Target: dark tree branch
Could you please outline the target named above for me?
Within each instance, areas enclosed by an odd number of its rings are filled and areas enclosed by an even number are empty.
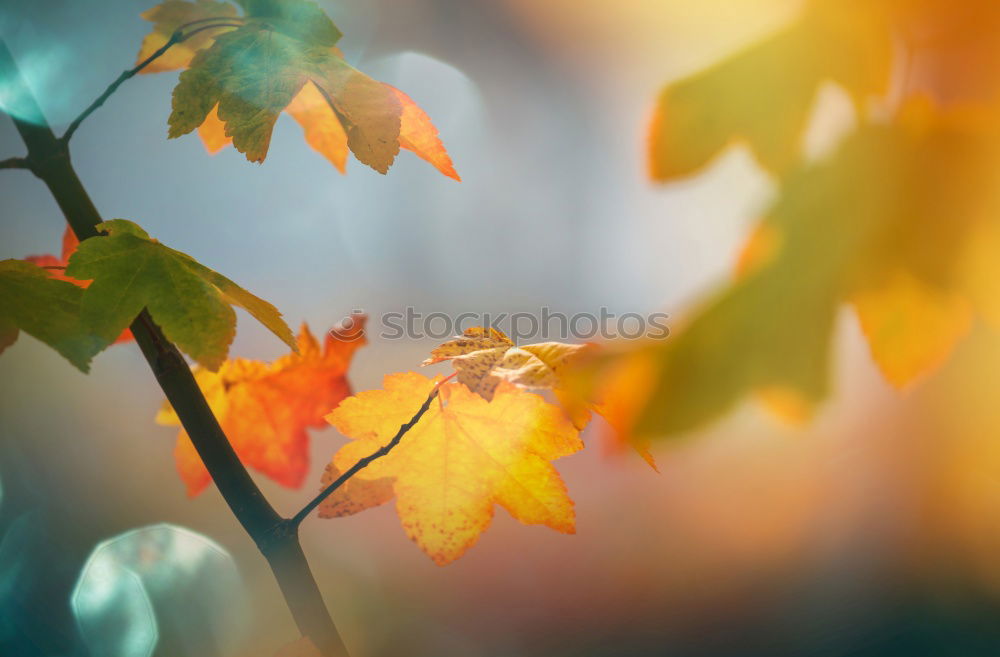
[[[227,22],[208,25],[203,26],[186,33],[183,31],[186,27],[204,22],[227,20],[219,18],[196,20],[175,30],[164,44],[144,60],[131,69],[125,71],[69,125],[65,133],[59,139],[63,144],[67,144],[80,125],[97,109],[125,82],[139,73],[173,46],[205,30],[232,27],[240,27],[240,23]]]
[[[15,157],[0,160],[0,169],[31,169],[30,164],[27,158]]]
[[[324,601],[299,544],[296,530],[273,509],[240,461],[201,392],[186,361],[177,349],[163,334],[147,311],[143,310],[130,327],[136,340],[166,397],[172,406],[228,506],[268,561],[299,629],[328,657],[343,657],[347,652],[326,608]],[[17,101],[20,115],[11,117],[28,150],[32,171],[46,184],[77,237],[82,240],[98,235],[95,226],[103,221],[72,165],[66,142],[57,138],[47,123],[5,44],[0,40],[0,75]]]
[[[439,387],[435,387],[428,396],[422,405],[410,420],[402,425],[394,436],[387,444],[368,456],[361,459],[324,489],[288,522],[294,527],[298,527],[305,518],[328,497],[358,472],[377,459],[389,453],[409,430],[413,428],[429,408],[432,402],[439,395]]]

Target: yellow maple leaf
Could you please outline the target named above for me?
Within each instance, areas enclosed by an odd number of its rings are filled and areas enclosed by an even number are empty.
[[[460,557],[490,524],[496,504],[503,507],[524,524],[543,524],[566,534],[576,531],[573,504],[559,475],[549,461],[575,453],[583,447],[575,427],[558,408],[508,382],[500,382],[489,402],[460,383],[441,384],[438,399],[388,455],[374,461],[353,478],[361,483],[391,479],[397,511],[406,532],[436,564],[445,565]],[[363,392],[343,401],[326,419],[352,441],[334,455],[331,472],[342,472],[388,443],[440,382],[413,372],[391,374],[384,378],[384,389]],[[344,512],[328,509],[326,515],[343,515],[360,509],[361,503]],[[381,503],[377,495],[363,503]]]
[[[327,411],[351,393],[346,374],[355,350],[366,343],[363,337],[363,319],[357,317],[349,333],[328,334],[323,348],[304,323],[297,338],[299,352],[286,355],[270,364],[246,359],[226,360],[216,373],[199,367],[194,372],[198,384],[237,454],[246,465],[260,471],[286,487],[300,487],[308,471],[309,459],[307,427],[325,427],[323,418]],[[177,468],[190,496],[198,495],[210,482],[211,477],[185,431],[180,429],[175,454]],[[180,419],[166,401],[156,417],[156,423],[168,426],[180,426]]]

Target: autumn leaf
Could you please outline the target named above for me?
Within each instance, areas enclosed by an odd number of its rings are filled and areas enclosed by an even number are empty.
[[[173,95],[173,111],[169,118],[169,138],[176,138],[197,128],[217,104],[217,117],[226,124],[226,134],[233,139],[233,145],[251,161],[262,162],[266,155],[273,126],[279,114],[291,101],[307,80],[301,60],[306,59],[305,45],[292,38],[260,25],[248,25],[218,36],[211,47],[198,53],[192,61],[190,68],[182,73]]]
[[[306,82],[312,82],[322,93],[348,136],[348,146],[359,160],[383,173],[387,171],[398,151],[402,106],[392,90],[351,67],[331,47],[333,43],[304,41],[273,29],[270,22],[249,21],[243,27],[217,36],[214,45],[196,56],[174,90],[169,136],[173,138],[190,132],[203,123],[212,109],[218,106],[216,111],[235,147],[251,161],[261,162],[266,156],[272,130],[278,116],[302,90]]]
[[[505,380],[518,386],[531,389],[559,389],[561,384],[560,373],[570,363],[581,356],[591,346],[551,342],[540,343],[517,347],[503,332],[491,327],[472,327],[465,330],[463,334],[433,349],[430,357],[423,362],[424,366],[450,360],[457,371],[457,380],[474,392],[488,400],[492,399],[494,391],[501,381]]]
[[[583,447],[575,428],[558,408],[508,382],[499,383],[490,402],[460,383],[447,383],[440,386],[440,397],[388,455],[374,461],[353,478],[379,486],[391,479],[398,515],[408,536],[438,565],[445,565],[462,556],[490,524],[496,504],[505,508],[524,524],[542,524],[567,534],[575,531],[573,504],[561,479],[549,461],[575,453]],[[363,392],[342,402],[326,419],[351,440],[333,458],[331,472],[342,472],[387,443],[423,403],[439,381],[410,372],[385,376],[384,389]],[[367,500],[342,511],[326,507],[325,515],[356,512],[366,504],[378,504],[385,500],[367,490]]]
[[[966,335],[971,328],[974,316],[973,306],[964,294],[949,289],[926,284],[905,269],[889,273],[879,282],[855,294],[852,301],[873,356],[886,379],[895,386],[901,387],[936,369],[947,359],[957,341]]]
[[[167,337],[207,369],[217,370],[224,360],[235,332],[235,313],[232,306],[242,307],[285,342],[295,348],[292,333],[273,306],[243,289],[230,280],[200,264],[189,256],[153,240],[138,225],[123,219],[116,219],[99,225],[98,230],[108,235],[84,240],[70,259],[65,275],[76,279],[93,281],[85,290],[80,305],[81,319],[93,332],[109,341],[115,339],[145,307]]]
[[[668,181],[697,172],[731,143],[746,142],[763,167],[782,173],[797,162],[801,151],[801,140],[819,85],[827,79],[841,84],[859,104],[869,96],[885,90],[889,77],[892,36],[878,3],[851,3],[838,0],[812,1],[792,25],[701,72],[668,85],[659,98],[651,126],[649,141],[649,166],[653,180]]]
[[[692,313],[686,325],[668,340],[624,350],[627,355],[643,351],[651,369],[632,381],[623,378],[611,392],[643,400],[621,423],[626,433],[642,439],[687,431],[717,417],[747,394],[762,393],[790,410],[812,407],[828,393],[830,347],[834,316],[843,303],[856,306],[875,360],[889,381],[901,386],[943,362],[956,340],[968,330],[971,312],[987,313],[977,302],[985,296],[976,289],[985,281],[1000,282],[996,265],[974,277],[967,275],[964,262],[986,232],[995,232],[994,219],[1000,206],[997,134],[962,113],[942,114],[918,104],[903,110],[896,124],[866,126],[847,139],[833,157],[789,174],[781,194],[747,248],[741,275]]]
[[[82,371],[87,373],[91,359],[111,342],[96,335],[81,322],[80,309],[83,290],[73,283],[51,277],[47,271],[32,263],[18,260],[2,260],[0,264],[0,353],[15,342],[21,330],[49,345]]]
[[[80,243],[71,227],[67,226],[63,234],[61,254],[59,257],[49,254],[28,256],[24,259],[43,268],[51,277],[73,283],[84,288],[89,287],[91,280],[78,280],[67,276],[65,272],[69,259]],[[117,344],[132,341],[134,338],[130,329],[126,327],[113,342]]]
[[[267,0],[242,3],[247,16],[238,18],[233,7],[224,3],[195,3],[172,0],[144,14],[155,26],[140,52],[140,58],[147,57],[179,28],[195,21],[183,32],[195,35],[168,50],[158,65],[145,68],[144,73],[187,67],[174,91],[169,135],[172,139],[197,129],[208,151],[214,153],[231,143],[251,161],[262,162],[266,156],[274,124],[283,110],[303,126],[307,143],[344,173],[348,149],[362,162],[385,174],[402,147],[413,151],[449,177],[460,180],[430,118],[403,92],[378,82],[347,64],[336,45],[341,33],[316,4],[302,0]],[[219,29],[204,29],[212,25],[226,26]]]
[[[297,338],[298,352],[289,354],[270,364],[246,359],[227,360],[216,373],[199,367],[195,369],[195,378],[241,461],[285,486],[298,489],[302,484],[309,467],[309,438],[306,429],[325,427],[324,414],[350,394],[350,387],[346,377],[354,352],[366,343],[363,334],[364,318],[357,318],[349,331],[339,331],[336,337],[329,333],[322,348],[304,323]],[[175,454],[177,468],[190,496],[195,496],[209,484],[211,478],[185,431],[180,429]],[[180,427],[180,420],[167,402],[155,417],[157,424]]]

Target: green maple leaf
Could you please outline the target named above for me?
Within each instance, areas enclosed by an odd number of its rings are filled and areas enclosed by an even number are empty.
[[[251,161],[261,162],[265,159],[274,125],[278,117],[307,82],[312,81],[326,98],[344,126],[348,136],[348,144],[359,160],[385,174],[398,152],[402,106],[394,91],[346,64],[334,46],[341,33],[317,5],[303,0],[244,0],[241,4],[248,13],[241,26],[217,36],[212,46],[198,52],[174,89],[168,137],[175,138],[195,130],[218,104],[218,117],[226,124],[226,135],[232,137],[234,146]]]
[[[215,371],[224,361],[235,332],[235,313],[232,306],[242,307],[295,350],[296,344],[291,331],[274,306],[248,292],[230,280],[199,263],[189,256],[153,240],[137,225],[123,218],[99,224],[98,229],[108,235],[84,240],[70,259],[66,272],[69,277],[94,281],[81,295],[80,316],[85,326],[110,343],[145,307],[170,340],[204,367]]]
[[[80,308],[83,289],[69,282],[50,278],[45,270],[31,263],[17,260],[2,260],[0,264],[0,353],[13,343],[22,330],[52,347],[83,372],[88,372],[91,358],[115,340],[99,337],[81,325]]]

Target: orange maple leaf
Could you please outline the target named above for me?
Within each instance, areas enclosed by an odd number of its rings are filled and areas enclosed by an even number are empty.
[[[65,271],[70,257],[76,251],[79,241],[71,227],[67,226],[63,235],[61,253],[59,257],[51,254],[32,255],[26,256],[25,260],[33,263],[47,271],[50,277],[69,282],[84,288],[90,286],[91,280],[78,280],[65,275]],[[117,338],[114,344],[132,341],[134,337],[127,327]]]
[[[446,565],[463,555],[489,525],[497,504],[507,509],[516,519],[525,524],[543,524],[566,534],[576,531],[573,504],[560,477],[549,461],[578,452],[583,446],[576,429],[560,409],[504,380],[496,388],[490,402],[460,383],[441,384],[441,378],[430,379],[413,372],[386,375],[383,390],[366,391],[343,401],[326,419],[352,441],[336,452],[328,476],[344,471],[388,443],[439,384],[439,398],[386,456],[374,461],[353,478],[356,489],[353,505],[346,505],[343,498],[320,507],[322,517],[344,516],[387,501],[391,497],[378,492],[391,482],[398,515],[408,536],[438,565]]]
[[[195,378],[239,457],[245,464],[258,470],[284,486],[295,488],[301,487],[308,470],[309,460],[307,427],[324,427],[323,416],[330,408],[351,394],[346,375],[355,350],[366,343],[363,331],[365,317],[356,317],[350,329],[327,335],[323,349],[304,323],[297,338],[299,353],[291,353],[270,364],[246,359],[227,360],[216,373],[196,367]],[[190,496],[195,496],[207,487],[211,477],[185,431],[180,429],[175,454],[177,468]],[[180,426],[179,418],[166,401],[156,417],[156,423],[169,426]]]

